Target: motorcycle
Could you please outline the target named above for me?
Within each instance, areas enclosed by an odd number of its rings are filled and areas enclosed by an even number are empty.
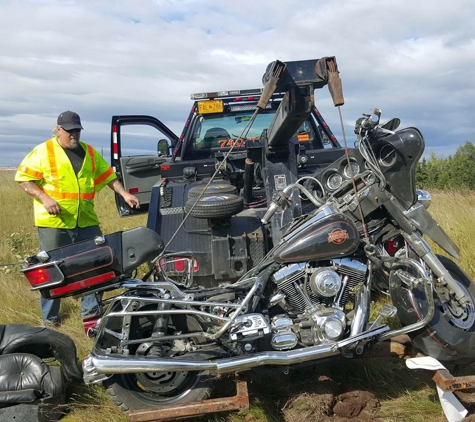
[[[103,314],[88,323],[89,333],[95,340],[91,353],[83,361],[84,381],[89,384],[102,383],[113,401],[124,411],[202,400],[211,394],[214,375],[252,370],[263,367],[280,368],[319,361],[331,357],[346,358],[366,353],[375,343],[408,333],[414,345],[427,355],[444,362],[471,362],[475,357],[475,286],[466,273],[451,259],[435,254],[424,238],[428,237],[455,258],[459,258],[459,249],[427,211],[431,195],[415,190],[415,167],[424,150],[424,138],[417,128],[398,129],[399,118],[380,123],[381,111],[375,108],[374,114],[357,119],[355,129],[358,139],[355,149],[311,176],[305,176],[278,192],[262,217],[262,224],[268,224],[272,217],[294,206],[295,191],[312,206],[309,213],[297,216],[281,229],[281,239],[254,268],[234,283],[222,283],[206,288],[195,284],[193,274],[196,262],[192,253],[166,254],[159,234],[145,228],[116,233],[32,257],[23,269],[32,286],[46,297],[62,297],[78,293],[121,288],[120,293],[105,300]],[[370,309],[377,291],[382,291],[390,297],[392,304],[382,305],[376,318],[370,318]],[[151,262],[150,271],[141,280],[130,276],[144,262]],[[183,277],[173,278],[166,273],[171,263],[176,264],[178,255]],[[398,328],[392,328],[384,321],[396,315],[402,323]]]

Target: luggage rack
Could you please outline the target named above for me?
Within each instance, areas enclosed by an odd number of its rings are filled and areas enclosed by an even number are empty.
[[[183,404],[129,411],[129,422],[142,422],[169,421],[173,420],[204,416],[211,413],[238,411],[249,409],[249,399],[247,383],[245,380],[236,377],[236,394],[231,397],[217,398]],[[375,344],[372,349],[361,356],[361,358],[382,357],[397,357],[402,359],[406,359],[420,356],[424,356],[413,347],[408,336],[404,335],[393,338],[389,341],[385,341]],[[441,388],[444,392],[451,392],[470,389],[475,389],[475,375],[454,377],[447,369],[440,369],[438,370],[426,370],[426,373],[430,376],[437,386]]]

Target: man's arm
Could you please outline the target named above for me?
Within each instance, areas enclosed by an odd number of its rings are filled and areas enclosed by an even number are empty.
[[[122,196],[124,200],[129,206],[133,208],[135,206],[137,209],[140,208],[140,204],[138,198],[135,196],[126,191],[118,179],[114,179],[108,183],[109,188],[111,189],[118,194]]]
[[[57,215],[61,213],[61,209],[58,203],[38,187],[35,182],[31,181],[26,181],[24,182],[19,182],[19,186],[29,195],[41,201],[49,214]]]

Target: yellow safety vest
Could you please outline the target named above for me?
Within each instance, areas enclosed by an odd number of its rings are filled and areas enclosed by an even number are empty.
[[[82,167],[77,175],[67,155],[59,143],[56,136],[36,147],[24,158],[15,175],[16,182],[34,181],[38,186],[42,190],[59,204],[62,212],[58,215],[50,215],[45,208],[40,200],[34,198],[34,208],[35,224],[40,227],[60,228],[71,229],[77,227],[87,227],[99,224],[98,218],[94,210],[94,201],[95,193],[100,191],[105,185],[116,178],[116,174],[102,156],[91,146],[80,141],[80,145],[86,152]]]

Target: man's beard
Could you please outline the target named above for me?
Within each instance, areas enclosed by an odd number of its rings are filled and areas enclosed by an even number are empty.
[[[79,139],[72,137],[70,137],[69,140],[70,145],[70,149],[76,149],[79,145]]]

